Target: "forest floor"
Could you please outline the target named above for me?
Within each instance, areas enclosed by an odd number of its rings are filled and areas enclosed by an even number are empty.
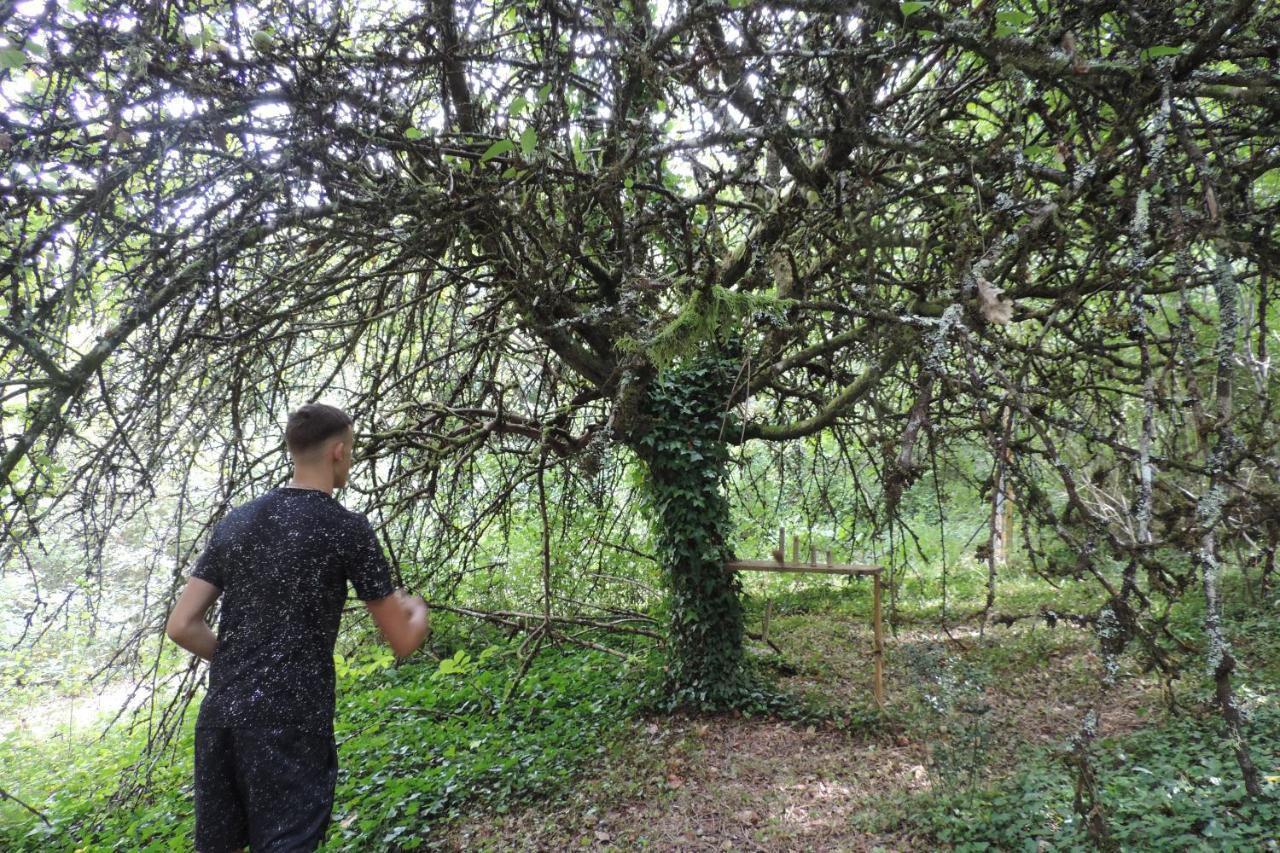
[[[432,843],[439,847],[461,849],[860,850],[937,849],[936,839],[917,835],[917,822],[885,820],[885,811],[908,810],[912,796],[941,789],[959,789],[1011,772],[1028,749],[1064,747],[1079,728],[1089,702],[1098,695],[1099,661],[1091,632],[1060,623],[1055,627],[1026,622],[1011,628],[991,627],[980,635],[975,624],[950,626],[948,632],[906,626],[886,641],[886,713],[879,717],[870,701],[870,633],[864,616],[824,609],[777,617],[770,635],[782,654],[761,654],[761,661],[779,673],[779,685],[817,712],[815,721],[742,716],[646,718],[634,721],[601,767],[558,797],[503,814],[483,811],[469,815]],[[1161,688],[1155,677],[1131,671],[1106,698],[1100,733],[1104,738],[1134,730],[1161,709]]]
[[[395,666],[381,646],[356,635],[341,650],[336,728],[341,770],[326,851],[409,850],[942,850],[1088,850],[1073,803],[1077,775],[1067,759],[1089,708],[1102,712],[1091,755],[1099,807],[1118,849],[1280,850],[1280,597],[1261,601],[1228,583],[1226,625],[1240,664],[1234,682],[1265,793],[1247,797],[1197,649],[1203,601],[1190,596],[1172,609],[1163,643],[1185,645],[1181,678],[1167,686],[1131,651],[1121,658],[1117,684],[1104,691],[1094,631],[1038,612],[1043,601],[1079,614],[1098,611],[1092,587],[1010,576],[1002,582],[999,612],[1025,617],[1008,626],[951,618],[943,631],[939,604],[923,586],[903,606],[885,644],[885,708],[873,702],[869,590],[855,586],[774,587],[770,636],[778,652],[753,639],[747,649],[772,698],[755,713],[671,717],[642,711],[655,695],[660,657],[641,645],[626,659],[574,646],[549,646],[527,668],[519,655],[522,639],[470,621],[439,619],[431,650]],[[0,734],[0,786],[24,801],[0,800],[0,850],[164,851],[191,848],[193,713],[189,713],[163,755],[146,754],[150,717],[99,736],[101,725],[44,732],[29,724]],[[118,787],[144,770],[152,775],[136,797],[117,799]],[[745,600],[749,632],[761,631],[759,591]],[[973,590],[950,610],[974,613],[984,590]]]

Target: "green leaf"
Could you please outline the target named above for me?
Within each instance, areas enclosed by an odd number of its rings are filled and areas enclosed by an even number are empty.
[[[997,13],[996,18],[998,22],[1006,24],[1013,27],[1020,27],[1033,19],[1034,16],[1030,13],[1018,10],[1008,10]]]
[[[1144,49],[1141,53],[1141,57],[1148,60],[1166,56],[1181,54],[1183,50],[1182,46],[1159,45]]]
[[[480,159],[481,163],[510,152],[514,147],[514,143],[510,140],[504,139],[494,143],[483,153]]]
[[[528,100],[523,96],[517,96],[512,102],[508,109],[508,115],[513,117],[521,114],[528,107]]]
[[[929,4],[925,2],[918,2],[918,0],[911,0],[907,2],[900,3],[900,11],[904,18],[908,17],[925,8]]]
[[[531,125],[522,132],[520,143],[522,155],[527,158],[531,155],[537,145],[538,137],[535,129]]]
[[[27,56],[22,50],[12,47],[8,47],[0,50],[0,66],[9,69],[20,69],[27,63]]]
[[[414,140],[421,139],[425,135],[423,131],[415,127],[410,127],[405,131],[404,135],[407,139]]]

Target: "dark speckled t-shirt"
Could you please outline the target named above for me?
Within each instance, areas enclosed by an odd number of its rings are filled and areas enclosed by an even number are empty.
[[[217,648],[211,665],[208,690],[197,718],[197,726],[251,728],[294,726],[323,734],[332,733],[335,698],[334,648],[349,580],[361,600],[381,599],[393,592],[389,568],[367,518],[348,510],[326,492],[284,486],[236,508],[217,524],[191,575],[223,589]]]

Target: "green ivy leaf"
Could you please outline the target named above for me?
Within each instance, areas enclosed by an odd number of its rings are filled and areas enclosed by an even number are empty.
[[[508,139],[504,139],[490,145],[482,155],[479,161],[482,163],[512,151],[514,147],[514,143]]]
[[[1018,10],[1007,10],[997,13],[996,18],[997,21],[1012,27],[1020,27],[1030,21],[1034,17],[1031,13]]]
[[[536,130],[531,125],[522,132],[520,143],[522,156],[528,158],[532,153],[536,147],[538,139]]]
[[[918,2],[918,0],[912,0],[905,2],[900,3],[900,11],[904,18],[906,18],[916,13],[925,8],[928,4],[925,2]]]
[[[20,49],[13,47],[8,47],[0,50],[0,66],[9,69],[20,69],[27,63],[28,59],[26,54]]]
[[[1149,60],[1165,56],[1181,54],[1183,50],[1182,46],[1159,45],[1144,49],[1141,53],[1141,57],[1146,60]]]
[[[404,136],[410,140],[417,140],[423,138],[425,135],[423,131],[415,127],[410,127],[405,131]]]

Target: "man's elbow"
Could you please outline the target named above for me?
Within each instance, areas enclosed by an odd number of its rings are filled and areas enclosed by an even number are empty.
[[[166,636],[172,641],[180,646],[183,646],[183,639],[185,638],[187,625],[182,621],[171,616],[167,621],[166,626]]]

